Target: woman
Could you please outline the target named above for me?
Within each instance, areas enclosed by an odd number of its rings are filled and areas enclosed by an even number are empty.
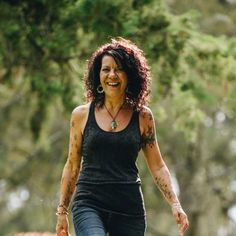
[[[142,148],[148,166],[155,182],[172,208],[172,212],[179,227],[179,232],[182,236],[188,225],[188,220],[174,191],[168,169],[161,155],[156,138],[155,129],[155,124],[151,110],[146,105],[149,92],[150,71],[142,51],[133,43],[122,38],[112,39],[111,43],[103,45],[92,56],[88,64],[88,72],[85,76],[88,104],[75,107],[71,117],[69,152],[68,158],[63,171],[61,186],[60,203],[57,209],[58,220],[57,225],[57,235],[68,235],[68,208],[76,186],[72,207],[74,229],[77,236],[89,236],[93,235],[104,236],[108,233],[112,236],[143,236],[146,228],[145,211],[136,161],[139,152]]]

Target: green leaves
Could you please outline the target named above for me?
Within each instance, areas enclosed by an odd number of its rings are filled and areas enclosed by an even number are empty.
[[[59,177],[66,154],[68,138],[69,116],[74,107],[84,102],[83,75],[86,69],[87,60],[98,46],[109,41],[110,37],[122,36],[132,40],[143,50],[147,57],[152,71],[152,94],[151,106],[157,122],[158,135],[164,155],[179,175],[183,189],[192,186],[190,190],[184,192],[183,197],[187,200],[185,205],[191,206],[197,193],[204,202],[204,195],[198,187],[204,185],[204,189],[212,190],[205,184],[212,176],[206,174],[205,168],[214,169],[212,163],[215,157],[221,169],[227,169],[227,165],[236,159],[232,154],[225,154],[224,149],[233,137],[236,114],[236,42],[235,38],[216,37],[200,32],[197,23],[201,21],[197,12],[192,11],[179,15],[172,15],[163,0],[119,0],[115,1],[105,0],[71,0],[51,0],[24,1],[0,1],[0,8],[0,122],[0,130],[4,137],[4,141],[0,140],[1,173],[10,175],[13,164],[15,172],[9,177],[12,185],[19,185],[21,181],[32,191],[28,206],[21,225],[13,224],[21,230],[26,224],[29,229],[35,228],[30,223],[30,213],[38,211],[37,219],[42,219],[41,229],[54,229],[53,225],[43,221],[45,214],[49,217],[48,206],[43,214],[41,205],[36,207],[34,201],[38,200],[38,186],[34,184],[39,182],[42,196],[49,199],[58,197],[47,189],[57,190]],[[225,121],[218,124],[214,116],[219,110],[223,111],[226,117]],[[227,135],[226,122],[233,135]],[[229,171],[231,179],[236,175]],[[170,232],[169,225],[165,222],[168,228],[165,232]],[[33,172],[35,180],[29,177]],[[52,181],[45,181],[44,175]],[[193,209],[198,210],[197,202]],[[144,184],[147,189],[152,185]],[[24,172],[19,178],[19,172]],[[189,4],[185,1],[184,7]],[[223,136],[224,142],[220,144]],[[51,173],[52,168],[56,173]],[[12,217],[7,213],[8,218]],[[21,162],[26,164],[21,166]]]

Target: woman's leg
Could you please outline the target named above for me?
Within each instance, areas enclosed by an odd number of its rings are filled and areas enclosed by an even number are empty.
[[[146,220],[145,216],[141,217],[135,217],[125,216],[117,214],[111,214],[108,223],[108,227],[109,235],[112,236],[144,236],[146,228]]]
[[[73,212],[73,222],[76,235],[77,236],[105,236],[107,231],[105,227],[105,223],[106,213],[98,211],[98,210],[88,207],[84,206],[82,207],[75,207],[72,212]]]

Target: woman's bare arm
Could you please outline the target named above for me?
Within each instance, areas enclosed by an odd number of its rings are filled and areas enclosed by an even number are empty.
[[[69,146],[68,157],[63,170],[61,181],[60,196],[60,200],[59,205],[65,206],[67,209],[70,203],[71,199],[71,198],[74,192],[76,183],[79,173],[80,169],[81,157],[81,150],[82,136],[81,127],[83,116],[83,114],[81,114],[81,108],[79,107],[72,112],[70,124],[70,133]]]
[[[150,109],[146,108],[141,113],[141,122],[142,144],[142,148],[148,166],[152,176],[156,184],[169,204],[172,206],[172,210],[177,223],[181,225],[180,228],[180,232],[183,233],[188,226],[188,222],[187,217],[180,204],[177,196],[174,190],[172,181],[170,173],[162,157],[157,140],[156,136],[155,125],[154,119]]]
[[[88,106],[84,105],[85,106],[80,106],[74,109],[71,116],[70,127],[70,133],[69,146],[68,157],[63,170],[61,181],[59,205],[57,209],[58,220],[57,218],[56,232],[58,236],[69,236],[69,222],[67,217],[69,204],[70,204],[72,196],[75,190],[76,183],[79,175],[82,155],[81,157],[82,136],[83,128],[84,128],[88,112]]]

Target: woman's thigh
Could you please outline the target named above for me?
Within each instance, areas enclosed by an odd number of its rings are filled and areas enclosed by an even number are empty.
[[[103,213],[98,211],[98,210],[88,207],[83,206],[85,207],[76,207],[73,211],[73,222],[76,235],[77,236],[105,236],[106,234],[105,219],[106,216],[104,212]]]
[[[146,228],[146,221],[145,216],[143,217],[135,217],[125,216],[117,214],[112,214],[109,220],[108,226],[109,234],[111,236],[144,236]]]

